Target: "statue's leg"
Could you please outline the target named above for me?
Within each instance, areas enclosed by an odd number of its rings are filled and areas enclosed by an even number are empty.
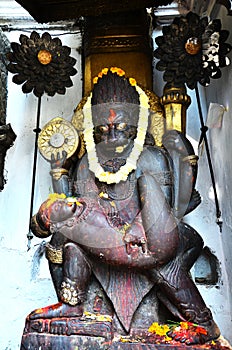
[[[187,271],[191,271],[190,270],[197,259],[200,255],[202,251],[204,244],[202,237],[198,234],[198,232],[189,225],[181,221],[178,223],[179,233],[180,240],[177,254],[177,258],[181,267]]]
[[[200,235],[190,226],[182,222],[178,223],[179,233],[179,245],[176,257],[158,269],[151,271],[152,280],[155,281],[159,288],[158,295],[159,298],[167,308],[171,311],[173,315],[183,321],[189,321],[200,325],[207,330],[207,334],[201,334],[185,339],[187,343],[200,343],[217,338],[220,334],[220,332],[212,317],[211,311],[207,307],[196,286],[190,277],[189,271],[200,254],[203,247],[203,241]],[[176,335],[176,339],[180,336]],[[173,337],[175,338],[175,333]]]
[[[63,259],[64,257],[63,274],[63,281],[62,281],[59,293],[60,297],[63,302],[72,306],[76,306],[78,304],[82,304],[85,299],[86,290],[88,286],[91,273],[91,268],[83,251],[74,243],[70,242],[65,245],[64,248]]]
[[[171,208],[159,184],[154,177],[149,174],[145,173],[138,180],[140,197],[142,206],[141,215],[143,224],[146,234],[148,250],[152,253],[157,262],[157,265],[162,265],[166,263],[176,256],[179,244],[178,226],[176,220],[173,215]]]
[[[190,337],[182,340],[189,344],[203,343],[209,340],[218,338],[217,337],[221,334],[216,324],[213,319],[211,312],[207,307],[195,284],[190,277],[188,272],[179,265],[177,261],[173,263],[171,262],[158,270],[151,271],[152,280],[158,285],[160,298],[169,310],[182,321],[189,321],[204,327],[207,332],[207,334],[200,333]],[[173,334],[173,338],[179,338],[178,335]]]
[[[57,296],[57,297],[60,302],[59,289],[63,279],[63,265],[54,263],[49,261],[49,269],[52,279],[53,283]]]
[[[74,243],[70,242],[65,244],[63,250],[63,273],[61,285],[57,286],[57,290],[59,297],[59,303],[35,310],[29,315],[30,319],[46,318],[63,317],[80,317],[83,313],[82,304],[85,298],[85,294],[88,286],[91,273],[91,268],[84,254],[80,248]]]
[[[203,241],[201,237],[195,229],[183,222],[179,222],[178,226],[179,230],[179,245],[176,257],[167,264],[161,269],[163,277],[167,278],[170,284],[175,286],[179,286],[179,280],[180,276],[179,271],[180,268],[188,273],[199,256],[202,250],[203,246]],[[171,312],[175,316],[184,322],[185,318],[184,317],[173,303],[168,299],[164,293],[158,291],[158,297],[162,302]],[[157,277],[159,281],[159,273],[157,273]]]

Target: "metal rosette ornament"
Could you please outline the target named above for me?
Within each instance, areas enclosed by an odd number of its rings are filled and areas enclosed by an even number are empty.
[[[63,46],[61,40],[58,38],[52,38],[50,34],[46,32],[40,36],[37,32],[33,31],[29,37],[22,34],[19,39],[20,43],[12,42],[11,45],[12,51],[8,55],[8,59],[10,62],[7,67],[8,71],[14,74],[12,81],[19,85],[23,84],[22,89],[24,93],[34,92],[35,96],[40,97],[46,92],[49,96],[54,96],[56,93],[61,94],[65,94],[67,88],[71,87],[73,84],[69,76],[74,76],[77,72],[74,66],[77,60],[70,56],[71,50],[69,46]]]
[[[231,50],[232,46],[226,42],[229,35],[229,31],[221,29],[221,22],[218,18],[209,22],[208,17],[201,18],[193,12],[189,12],[186,16],[175,17],[171,25],[163,27],[163,35],[156,38],[157,48],[154,52],[154,56],[159,60],[156,66],[157,70],[164,71],[163,79],[167,82],[164,89],[165,95],[162,100],[168,105],[172,95],[176,98],[185,94],[186,86],[191,89],[195,89],[201,127],[202,134],[200,140],[204,140],[206,152],[214,192],[217,221],[221,231],[222,221],[220,220],[221,214],[218,200],[214,175],[206,133],[208,128],[204,125],[204,120],[201,105],[198,87],[198,83],[204,86],[210,85],[210,79],[217,79],[221,77],[221,68],[229,65],[230,61],[227,55]]]
[[[191,89],[196,88],[198,81],[202,86],[207,86],[210,82],[210,78],[217,79],[221,77],[221,72],[220,68],[224,67],[230,64],[230,60],[226,56],[231,50],[231,45],[225,42],[229,35],[229,31],[221,29],[221,21],[216,19],[209,22],[207,17],[200,18],[197,14],[190,12],[185,16],[176,17],[171,25],[163,27],[163,35],[156,38],[158,48],[154,51],[154,55],[159,61],[156,65],[157,70],[164,71],[163,79],[168,83],[178,87],[185,84]]]

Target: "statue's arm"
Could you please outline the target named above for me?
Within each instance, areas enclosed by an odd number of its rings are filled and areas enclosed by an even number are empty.
[[[72,187],[71,185],[72,183],[70,175],[70,171],[65,167],[66,159],[66,152],[63,151],[61,155],[60,156],[59,152],[56,159],[53,154],[51,160],[51,169],[50,174],[52,178],[53,191],[60,194],[63,193],[67,196],[72,196]]]
[[[167,154],[166,150],[159,147],[149,146],[144,149],[139,159],[137,164],[136,175],[137,179],[144,174],[148,174],[153,177],[160,187],[168,204],[173,208],[173,173],[169,158]]]
[[[174,197],[173,204],[173,209],[174,215],[178,218],[180,218],[197,207],[201,201],[199,193],[195,189],[198,168],[197,163],[198,158],[195,154],[192,146],[190,142],[184,135],[184,134],[175,130],[171,130],[164,134],[163,140],[163,144],[168,153],[170,157],[170,163],[173,170],[173,193]]]

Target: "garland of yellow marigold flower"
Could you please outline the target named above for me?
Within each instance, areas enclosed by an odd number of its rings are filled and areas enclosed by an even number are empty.
[[[120,168],[116,173],[112,173],[108,171],[104,171],[98,160],[94,139],[93,134],[94,127],[92,117],[91,103],[92,93],[88,98],[83,108],[84,120],[84,139],[86,147],[89,166],[89,168],[101,182],[106,182],[107,184],[118,183],[121,181],[126,181],[127,178],[130,172],[136,169],[137,161],[143,149],[144,144],[148,125],[149,109],[149,99],[145,92],[138,86],[134,78],[129,78],[129,81],[132,86],[134,86],[139,95],[140,107],[140,111],[138,123],[137,128],[137,135],[134,141],[133,148],[129,156],[126,161],[126,164],[120,167]],[[121,77],[125,75],[125,73],[122,69],[115,67],[111,67],[110,70],[112,73],[116,73]],[[101,79],[103,75],[108,73],[109,68],[104,68],[93,80],[95,85],[100,77]]]

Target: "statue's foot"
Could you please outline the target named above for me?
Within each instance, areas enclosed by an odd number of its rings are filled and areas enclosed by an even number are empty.
[[[46,307],[37,309],[33,311],[28,315],[29,319],[50,318],[73,317],[81,317],[83,314],[83,309],[82,305],[71,306],[67,304],[62,303],[58,303]]]
[[[57,320],[51,321],[50,326],[50,332],[51,334],[66,335],[67,333],[67,322],[65,321],[59,320],[55,319]]]
[[[210,321],[210,325],[205,326],[197,325],[193,323],[189,322],[180,322],[180,326],[173,328],[168,334],[172,339],[178,341],[187,345],[199,344],[203,344],[211,340],[213,340],[217,339],[220,335],[220,331],[218,327],[214,321]]]

